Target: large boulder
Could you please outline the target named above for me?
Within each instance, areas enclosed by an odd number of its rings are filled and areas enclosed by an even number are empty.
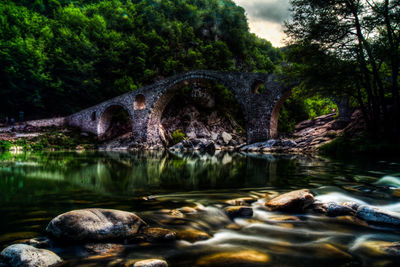
[[[361,219],[370,223],[381,224],[389,225],[391,226],[400,227],[400,214],[398,213],[383,210],[379,208],[365,205],[362,205],[357,208],[356,216]]]
[[[268,201],[264,205],[273,211],[279,210],[280,211],[293,211],[298,212],[302,211],[309,206],[314,202],[314,196],[310,192],[310,191],[306,189],[301,189],[303,190],[298,190],[283,194]]]
[[[62,262],[61,258],[51,251],[43,249],[39,249],[29,245],[23,244],[15,244],[5,248],[0,255],[5,263],[10,266],[31,267],[41,267],[54,266]]]
[[[135,236],[143,225],[147,225],[138,216],[133,213],[123,211],[106,209],[85,209],[81,210],[75,210],[60,215],[53,219],[47,226],[46,231],[52,236],[60,240],[65,241],[121,241],[129,239]]]
[[[225,144],[229,144],[229,143],[232,139],[232,135],[226,132],[223,132],[221,135],[222,138]]]

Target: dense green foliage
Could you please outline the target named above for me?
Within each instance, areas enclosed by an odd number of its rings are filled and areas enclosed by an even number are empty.
[[[183,133],[181,129],[179,129],[175,130],[172,134],[172,145],[178,144],[178,143],[182,142],[185,138],[185,133]]]
[[[348,97],[351,103],[362,109],[369,131],[378,134],[386,133],[398,138],[400,130],[400,100],[399,96],[400,36],[400,0],[379,0],[375,1],[359,0],[326,0],[322,1],[306,0],[292,0],[292,19],[286,23],[286,32],[291,39],[291,48],[287,49],[288,59],[291,63],[285,71],[296,80],[302,81],[302,86],[314,94],[318,92],[326,95],[335,95],[339,97]]]
[[[290,134],[295,130],[295,126],[300,122],[306,120],[313,119],[316,117],[338,111],[338,107],[337,106],[332,99],[318,95],[308,96],[308,91],[300,87],[293,89],[291,97],[286,100],[279,114],[278,128],[278,132],[282,134]]]
[[[43,116],[69,114],[104,100],[173,74],[193,69],[235,70],[272,72],[280,58],[280,52],[268,42],[249,33],[247,22],[243,9],[237,6],[230,0],[145,0],[141,1],[135,0],[38,0],[34,1],[22,0],[2,0],[0,6],[0,115],[16,116],[18,111],[23,110],[28,118]]]

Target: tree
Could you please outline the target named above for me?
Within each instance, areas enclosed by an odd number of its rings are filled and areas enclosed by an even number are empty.
[[[305,77],[309,88],[327,93],[346,94],[355,99],[364,112],[364,116],[371,131],[383,129],[387,132],[399,130],[399,78],[400,10],[400,0],[326,0],[322,1],[312,0],[292,0],[292,19],[286,23],[286,32],[290,39],[289,44],[295,49],[289,49],[288,58],[296,64],[289,66],[291,73],[298,77]],[[304,57],[304,53],[311,55],[310,60]]]
[[[246,18],[243,9],[230,0],[106,0],[1,0],[0,5],[0,114],[6,113],[11,116],[21,110],[32,117],[67,115],[129,91],[135,90],[145,84],[150,84],[160,79],[180,72],[200,69],[272,72],[280,59],[280,52],[267,41],[258,38],[249,32]]]

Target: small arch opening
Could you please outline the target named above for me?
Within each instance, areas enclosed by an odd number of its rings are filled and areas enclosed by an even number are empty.
[[[95,121],[96,119],[96,112],[93,112],[91,115],[91,121]]]
[[[302,135],[298,133],[309,127],[316,127],[319,125],[323,125],[324,118],[320,122],[313,126],[313,120],[321,116],[326,116],[326,123],[331,117],[332,119],[337,109],[337,105],[330,99],[319,95],[309,96],[300,95],[295,88],[293,94],[284,94],[276,104],[272,112],[271,119],[270,130],[271,138],[291,138]]]
[[[265,82],[259,81],[255,81],[252,86],[251,88],[251,92],[254,94],[262,94],[266,93],[266,87],[264,83]]]
[[[117,137],[121,137],[130,136],[132,133],[132,125],[131,121],[130,116],[127,110],[121,106],[117,105],[112,105],[105,110],[101,116],[99,120],[98,129],[98,135],[101,140],[109,140],[113,139]]]
[[[146,99],[144,95],[140,94],[135,97],[134,106],[134,110],[144,110],[146,107]]]

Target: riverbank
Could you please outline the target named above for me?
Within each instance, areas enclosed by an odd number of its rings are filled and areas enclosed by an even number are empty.
[[[56,125],[48,126],[35,126],[28,124],[23,124],[12,127],[7,127],[7,131],[4,132],[0,132],[0,150],[7,151],[37,151],[48,150],[52,151],[57,150],[88,150],[97,149],[99,142],[95,136],[88,133],[80,132],[80,130],[75,128],[55,126]]]
[[[356,111],[348,122],[336,120],[336,114],[332,113],[299,123],[296,127],[295,132],[288,138],[277,139],[248,145],[237,131],[226,126],[228,122],[224,123],[223,127],[217,128],[212,131],[206,128],[205,123],[198,123],[192,134],[187,135],[176,130],[174,132],[162,130],[168,135],[166,139],[175,140],[176,144],[172,145],[167,141],[162,145],[149,147],[145,145],[134,142],[130,133],[125,133],[114,139],[101,142],[93,134],[82,132],[78,129],[65,126],[63,118],[36,121],[23,123],[13,126],[0,128],[0,150],[25,151],[56,150],[94,150],[98,149],[112,151],[149,149],[150,150],[161,150],[165,149],[183,152],[192,150],[212,153],[218,150],[265,153],[314,153],[335,154],[337,150],[342,149],[342,140],[346,138],[346,147],[353,147],[349,144],[354,136],[356,141],[363,137],[360,134],[364,129],[360,113]],[[204,136],[197,134],[209,131],[209,135]],[[228,128],[230,132],[223,131]]]

